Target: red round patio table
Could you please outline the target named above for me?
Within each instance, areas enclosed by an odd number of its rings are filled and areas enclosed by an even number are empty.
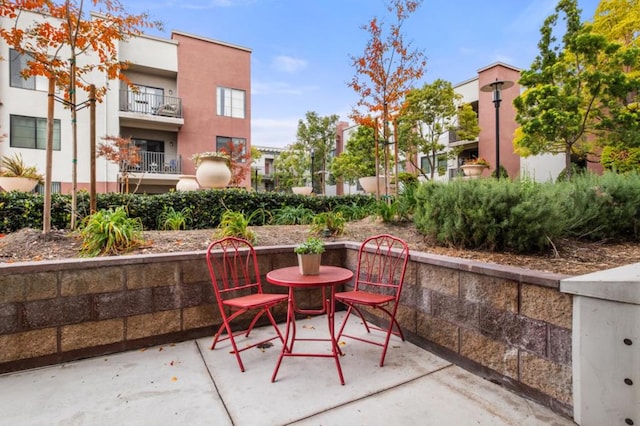
[[[276,269],[267,273],[266,280],[271,284],[288,287],[288,302],[285,341],[272,376],[272,382],[275,381],[283,358],[292,356],[299,357],[332,357],[335,361],[341,384],[345,384],[339,358],[341,352],[336,341],[334,320],[335,308],[335,287],[352,280],[353,274],[351,270],[341,267],[321,265],[319,275],[302,275],[298,266]],[[310,313],[317,313],[326,312],[328,320],[329,339],[296,338],[295,312]],[[294,289],[299,288],[330,288],[330,297],[326,300],[323,292],[323,310],[310,311],[297,309],[295,304]],[[295,340],[300,341],[331,341],[332,350],[330,354],[326,353],[292,352]]]

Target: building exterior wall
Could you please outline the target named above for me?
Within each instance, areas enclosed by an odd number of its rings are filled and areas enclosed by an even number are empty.
[[[197,152],[215,151],[216,136],[236,137],[246,139],[248,151],[251,143],[250,121],[251,117],[250,50],[245,48],[174,31],[171,40],[143,35],[118,43],[118,58],[131,64],[124,73],[133,84],[160,89],[164,93],[156,99],[168,98],[182,107],[174,116],[157,113],[156,108],[141,112],[130,109],[133,90],[117,80],[107,81],[104,73],[95,71],[85,77],[86,82],[108,88],[103,100],[96,104],[96,144],[102,143],[105,136],[129,137],[161,141],[164,145],[163,157],[166,161],[155,174],[153,170],[142,170],[131,178],[148,192],[165,192],[175,187],[180,174],[193,174],[196,168],[190,157]],[[0,134],[7,134],[6,139],[0,145],[0,155],[20,154],[27,166],[34,165],[42,175],[46,169],[46,150],[15,148],[10,146],[10,115],[18,115],[47,119],[47,85],[45,79],[37,90],[11,87],[9,69],[10,61],[0,62]],[[52,182],[60,183],[61,193],[72,192],[73,145],[70,111],[56,101],[54,118],[60,120],[61,150],[53,152]],[[90,135],[89,108],[79,109],[77,121],[77,189],[90,189]],[[244,90],[246,104],[244,119],[221,117],[216,115],[216,90],[218,86]],[[98,192],[119,191],[120,167],[99,156],[96,161],[96,188]],[[19,21],[23,27],[44,19],[41,15],[24,12]],[[99,63],[96,53],[88,52],[78,58],[79,63]],[[0,57],[9,58],[9,46],[0,41]],[[80,89],[77,101],[79,106],[87,101],[88,95]],[[15,23],[7,18],[0,18],[3,27],[10,27]],[[249,186],[251,180],[248,175],[243,185]],[[178,161],[180,167],[172,167]],[[164,167],[171,162],[172,168]]]
[[[189,161],[192,155],[199,152],[216,151],[216,136],[242,138],[247,141],[246,148],[249,152],[251,145],[251,93],[250,68],[251,50],[201,38],[183,33],[173,32],[173,39],[179,42],[178,61],[180,69],[178,76],[178,90],[185,104],[184,112],[185,122],[179,133],[179,152],[184,160],[184,171],[188,174],[195,174],[195,165]],[[217,116],[216,93],[218,87],[245,90],[245,119]],[[250,182],[249,175],[244,183],[248,186]]]

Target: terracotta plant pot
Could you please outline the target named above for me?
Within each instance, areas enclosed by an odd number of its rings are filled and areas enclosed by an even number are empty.
[[[319,275],[319,271],[321,262],[321,258],[322,254],[298,254],[298,262],[301,275]]]
[[[38,183],[37,179],[28,178],[24,177],[0,177],[0,186],[4,191],[8,192],[13,191],[30,192],[36,187]]]
[[[292,191],[294,194],[303,195],[310,195],[312,192],[312,187],[302,186],[298,186],[296,187],[292,187]]]
[[[199,185],[195,175],[180,175],[180,179],[176,185],[176,191],[194,191],[200,189],[200,185]]]
[[[486,167],[487,166],[476,164],[466,164],[459,167],[463,170],[464,175],[470,177],[479,177],[483,172]]]
[[[199,184],[203,188],[225,188],[229,183],[231,179],[231,172],[227,164],[227,159],[216,157],[202,157],[196,171],[196,178]]]
[[[361,186],[366,193],[375,194],[377,191],[376,187],[376,183],[377,183],[380,193],[384,193],[384,177],[380,176],[376,177],[377,176],[370,176],[366,177],[362,177],[358,179]]]

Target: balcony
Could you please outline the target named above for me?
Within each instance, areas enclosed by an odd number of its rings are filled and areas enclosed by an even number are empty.
[[[181,155],[169,154],[162,152],[139,151],[140,163],[134,166],[126,165],[120,170],[132,174],[165,174],[178,175],[182,174],[181,161]]]
[[[456,129],[451,129],[448,133],[448,146],[450,147],[463,146],[475,144],[476,147],[478,142],[478,141],[477,137],[475,140],[464,140],[459,137],[456,131]]]
[[[149,128],[162,130],[177,131],[184,124],[182,104],[181,98],[177,97],[158,94],[139,92],[135,92],[131,90],[120,90],[119,112],[120,122],[121,126],[141,128]]]

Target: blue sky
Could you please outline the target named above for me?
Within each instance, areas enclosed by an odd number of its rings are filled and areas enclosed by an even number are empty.
[[[349,57],[362,55],[369,36],[361,27],[375,16],[392,23],[382,0],[122,0],[129,13],[149,12],[151,19],[164,22],[164,32],[154,34],[168,38],[172,29],[250,48],[252,53],[252,145],[283,147],[295,141],[298,121],[304,118],[307,111],[314,111],[323,116],[337,114],[341,120],[350,122],[348,115],[359,98],[346,84],[355,74]],[[427,57],[426,76],[418,85],[441,78],[456,84],[476,76],[477,70],[498,60],[520,68],[528,68],[538,52],[539,28],[555,6],[558,0],[425,0],[422,6],[406,22],[403,32],[414,48],[423,50]],[[591,20],[599,0],[577,0],[585,20]]]

